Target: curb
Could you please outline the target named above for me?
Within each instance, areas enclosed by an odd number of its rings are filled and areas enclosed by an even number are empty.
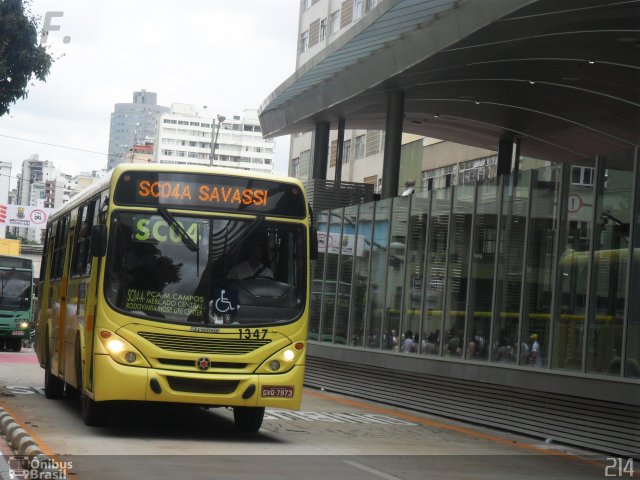
[[[29,450],[30,456],[26,453],[29,446],[37,446],[37,444],[27,432],[0,406],[0,433],[4,436],[6,441],[17,455],[27,455],[30,457],[37,455],[45,455],[39,448]]]
[[[16,455],[28,461],[28,467],[42,473],[51,474],[56,474],[47,478],[66,478],[63,472],[54,468],[57,464],[57,460],[45,454],[40,448],[35,440],[18,424],[16,420],[5,411],[4,408],[0,407],[0,435],[4,436],[7,443]]]

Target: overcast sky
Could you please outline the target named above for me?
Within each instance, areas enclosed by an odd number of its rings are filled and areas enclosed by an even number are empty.
[[[134,0],[31,0],[31,12],[39,17],[40,30],[47,11],[64,13],[62,18],[53,18],[51,23],[60,26],[60,30],[50,32],[47,44],[57,58],[45,83],[37,82],[29,88],[29,95],[12,106],[10,113],[0,118],[0,160],[13,163],[12,177],[19,173],[23,159],[36,152],[44,160],[50,160],[65,173],[76,174],[82,171],[106,168],[110,117],[116,103],[131,102],[133,92],[143,89],[157,93],[159,105],[169,106],[173,103],[190,103],[207,107],[212,113],[241,114],[244,108],[257,108],[295,69],[299,0]],[[275,169],[277,173],[286,173],[289,143],[288,137],[277,139]],[[59,148],[33,142],[41,142],[71,147]],[[7,137],[15,137],[32,141],[17,140]],[[81,149],[96,153],[76,151]]]

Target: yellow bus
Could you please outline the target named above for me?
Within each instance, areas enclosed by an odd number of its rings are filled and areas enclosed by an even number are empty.
[[[36,349],[40,364],[45,370],[45,397],[58,399],[66,390],[80,395],[83,419],[87,425],[102,425],[118,401],[164,402],[196,405],[233,407],[236,428],[255,432],[261,427],[265,406],[299,410],[303,383],[310,295],[309,262],[318,250],[303,184],[296,179],[206,167],[123,164],[51,215],[47,226],[36,316]]]

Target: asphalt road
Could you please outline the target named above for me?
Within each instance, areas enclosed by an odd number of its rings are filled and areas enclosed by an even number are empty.
[[[0,403],[34,438],[46,453],[69,468],[67,478],[79,479],[278,479],[300,477],[305,480],[374,479],[578,479],[605,478],[605,467],[614,464],[606,456],[419,413],[306,388],[301,412],[268,410],[259,434],[245,434],[235,431],[231,410],[139,405],[128,405],[116,410],[108,427],[86,427],[81,419],[79,402],[75,399],[47,400],[43,394],[43,373],[31,350],[18,353],[0,352]],[[0,451],[7,457],[8,451],[0,438]],[[618,473],[617,468],[606,473]]]

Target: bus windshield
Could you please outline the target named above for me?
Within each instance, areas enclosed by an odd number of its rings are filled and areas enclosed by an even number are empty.
[[[14,269],[2,269],[0,272],[0,309],[7,310],[28,310],[30,307],[32,278],[31,271],[21,271]]]
[[[172,215],[165,210],[154,213],[117,213],[113,215],[106,274],[106,297],[113,308],[126,314],[153,320],[182,324],[215,326],[231,324],[254,325],[269,325],[286,323],[296,320],[301,314],[305,305],[306,273],[306,238],[302,224],[266,221],[261,215],[253,219],[223,218],[208,218]]]

